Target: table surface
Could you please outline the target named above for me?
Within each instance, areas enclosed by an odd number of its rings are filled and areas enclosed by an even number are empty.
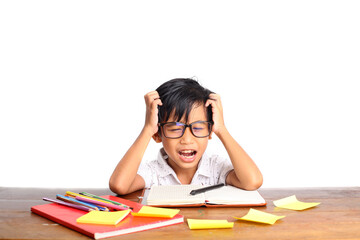
[[[345,188],[305,188],[283,189],[259,189],[260,194],[267,200],[267,206],[255,209],[278,215],[285,215],[286,217],[278,221],[273,225],[264,224],[242,221],[236,221],[231,216],[242,217],[247,213],[250,208],[181,208],[180,214],[184,215],[185,223],[111,238],[110,239],[188,239],[196,238],[205,239],[307,239],[360,239],[360,187],[347,187]],[[91,239],[77,232],[57,224],[47,219],[30,212],[31,206],[45,204],[41,197],[55,198],[56,194],[63,194],[68,190],[75,192],[87,191],[99,195],[109,195],[113,194],[107,189],[52,189],[30,188],[0,188],[0,239]],[[190,230],[186,222],[186,218],[205,219],[226,219],[235,223],[234,228],[230,229]],[[299,200],[306,202],[322,202],[316,207],[302,211],[295,211],[276,208],[272,201],[295,194]],[[129,195],[119,196],[136,202],[142,191],[138,191]]]

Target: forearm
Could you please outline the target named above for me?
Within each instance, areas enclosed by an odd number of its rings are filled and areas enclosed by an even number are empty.
[[[234,168],[234,172],[230,173],[227,178],[227,183],[243,189],[251,190],[259,188],[262,184],[262,175],[260,171],[254,162],[250,157],[237,142],[231,135],[225,127],[217,135],[222,142],[230,158]]]
[[[144,128],[138,137],[133,144],[126,153],[116,167],[110,179],[109,184],[111,190],[117,193],[121,194],[125,194],[131,191],[131,187],[135,180],[139,166],[141,162],[147,147],[151,138],[151,133]]]

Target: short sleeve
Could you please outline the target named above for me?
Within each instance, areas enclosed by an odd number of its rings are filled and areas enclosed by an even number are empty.
[[[151,167],[149,163],[147,162],[142,161],[139,167],[137,174],[141,176],[144,179],[145,183],[145,188],[150,188],[151,185],[153,185],[153,181],[152,177],[154,174]]]

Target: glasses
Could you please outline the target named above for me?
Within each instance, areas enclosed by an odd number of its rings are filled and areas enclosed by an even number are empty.
[[[180,138],[183,136],[186,129],[188,127],[190,128],[191,132],[195,137],[200,138],[208,137],[210,135],[212,126],[213,123],[208,121],[198,121],[190,124],[187,124],[176,122],[159,123],[158,125],[162,128],[162,132],[165,137],[168,138],[173,139]]]

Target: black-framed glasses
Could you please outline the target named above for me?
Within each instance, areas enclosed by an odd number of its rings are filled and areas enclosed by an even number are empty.
[[[209,121],[198,121],[190,124],[186,124],[178,122],[174,122],[160,123],[158,124],[161,128],[163,135],[167,138],[173,139],[180,138],[183,136],[186,129],[188,127],[190,128],[191,132],[195,137],[200,138],[204,138],[209,136],[211,132],[212,126],[213,123]]]

